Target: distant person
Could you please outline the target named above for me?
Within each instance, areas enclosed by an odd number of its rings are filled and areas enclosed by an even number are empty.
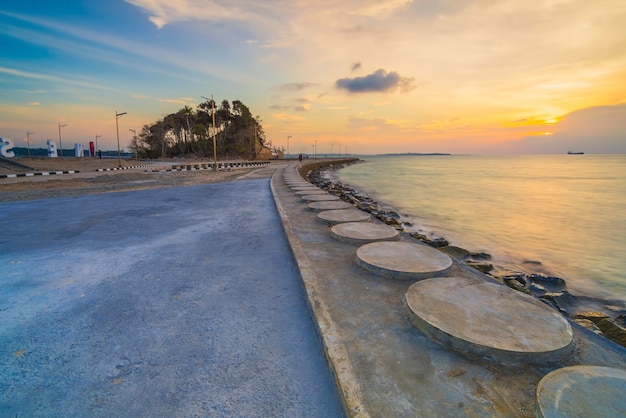
[[[299,162],[302,162],[303,158],[303,155],[301,154],[299,154]]]
[[[102,151],[100,150],[98,150],[98,155],[99,159],[102,159]]]

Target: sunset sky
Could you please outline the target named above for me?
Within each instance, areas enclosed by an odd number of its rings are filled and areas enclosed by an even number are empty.
[[[64,149],[76,142],[86,145],[98,135],[100,149],[116,149],[115,111],[128,113],[119,119],[121,146],[127,146],[133,132],[186,105],[196,108],[203,96],[242,101],[261,119],[269,141],[294,153],[311,153],[316,143],[318,153],[343,152],[354,154],[421,152],[472,153],[564,153],[570,150],[591,153],[626,153],[626,1],[622,0],[263,0],[63,0],[3,0],[0,4],[0,137],[12,139],[16,146],[26,146],[26,131],[31,132],[31,147],[44,146],[46,139],[58,140],[60,123]]]

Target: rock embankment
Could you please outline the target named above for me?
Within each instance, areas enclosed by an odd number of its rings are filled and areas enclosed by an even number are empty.
[[[574,295],[567,290],[566,282],[563,278],[535,273],[526,273],[503,266],[493,266],[491,255],[483,252],[474,252],[452,245],[445,238],[405,230],[412,226],[397,212],[383,205],[368,195],[340,182],[333,180],[332,170],[343,168],[347,164],[354,163],[359,160],[334,162],[318,162],[313,165],[308,165],[300,172],[314,184],[365,212],[384,223],[413,238],[442,251],[459,261],[518,291],[531,295],[551,306],[580,325],[621,345],[626,347],[626,308],[622,301],[610,300]],[[527,261],[528,265],[542,265],[537,261]]]

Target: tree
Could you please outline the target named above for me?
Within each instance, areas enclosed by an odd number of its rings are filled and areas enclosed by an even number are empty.
[[[218,109],[214,100],[208,99],[204,102],[199,104],[196,109],[186,106],[151,125],[146,125],[142,131],[140,138],[141,143],[145,145],[146,153],[154,155],[157,149],[161,149],[161,155],[165,156],[171,151],[176,154],[187,154],[191,153],[202,156],[209,156],[213,154],[213,135],[216,135],[217,154],[221,156],[243,157],[254,158],[257,154],[257,150],[265,144],[265,136],[259,116],[253,117],[248,107],[239,100],[235,100],[231,103],[227,100],[222,100]],[[170,145],[176,149],[170,150]]]

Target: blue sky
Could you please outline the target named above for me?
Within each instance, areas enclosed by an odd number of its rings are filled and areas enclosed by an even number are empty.
[[[31,131],[31,144],[42,146],[48,138],[58,140],[58,125],[62,123],[63,144],[86,143],[99,134],[101,148],[115,149],[115,111],[128,113],[119,119],[122,145],[129,143],[131,132],[187,105],[194,107],[212,93],[216,99],[241,100],[262,120],[269,141],[294,153],[310,152],[315,142],[320,152],[342,149],[352,153],[413,152],[494,153],[565,152],[569,149],[603,153],[626,151],[626,9],[623,0],[546,0],[530,3],[508,0],[422,0],[267,1],[161,0],[60,1],[4,0],[0,6],[0,137],[13,139],[16,145],[25,145],[26,131]]]

